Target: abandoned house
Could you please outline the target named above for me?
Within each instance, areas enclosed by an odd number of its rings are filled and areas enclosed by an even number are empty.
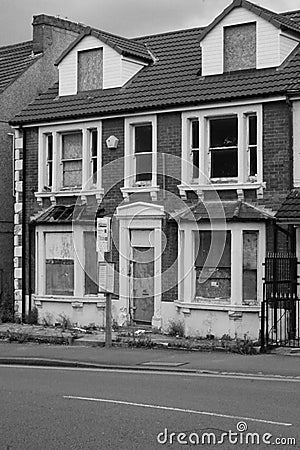
[[[61,313],[81,325],[92,323],[103,326],[105,321],[105,295],[98,287],[103,254],[97,251],[96,227],[98,218],[111,217],[112,250],[111,256],[115,266],[112,315],[117,324],[148,324],[155,328],[166,329],[170,320],[183,322],[186,335],[225,335],[258,338],[263,295],[264,261],[269,252],[290,252],[299,247],[299,232],[287,223],[278,226],[275,214],[294,187],[300,186],[299,159],[300,136],[296,126],[300,113],[300,11],[292,11],[278,14],[244,0],[234,0],[207,28],[195,28],[129,39],[87,27],[56,60],[60,80],[14,117],[11,123],[15,128],[15,180],[23,179],[22,190],[16,194],[15,227],[21,227],[15,246],[17,261],[15,269],[15,304],[18,311],[37,306],[40,318],[54,321]]]
[[[14,196],[21,196],[22,180],[20,173],[16,177],[13,168],[14,140],[14,131],[8,123],[10,119],[32,101],[42,92],[51,86],[58,78],[58,72],[53,63],[62,52],[78,35],[82,30],[82,26],[63,19],[45,15],[38,15],[33,17],[33,33],[32,40],[11,45],[0,47],[0,133],[1,150],[0,167],[1,174],[0,183],[1,200],[0,223],[0,320],[10,319],[14,310],[14,289],[21,289],[21,278],[14,277],[14,255],[15,257],[15,267],[18,268],[18,259],[21,255],[16,249],[21,238],[21,222],[15,219],[15,224],[20,226],[15,228],[14,236]],[[18,162],[16,167],[20,167],[22,163]],[[19,211],[15,210],[17,216]]]

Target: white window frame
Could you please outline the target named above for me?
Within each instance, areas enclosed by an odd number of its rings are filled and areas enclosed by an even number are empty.
[[[94,225],[79,226],[72,226],[72,224],[62,225],[38,225],[36,228],[36,240],[35,263],[35,271],[36,275],[35,286],[35,299],[57,299],[57,301],[62,301],[71,302],[75,299],[93,299],[104,296],[101,294],[96,295],[90,294],[85,294],[85,273],[84,269],[85,265],[84,240],[84,232],[94,232],[95,230]],[[74,245],[74,295],[58,295],[46,294],[46,233],[73,233]]]
[[[125,154],[124,163],[124,186],[121,190],[125,199],[130,193],[137,192],[149,192],[155,197],[159,188],[157,185],[157,119],[156,115],[144,115],[146,116],[141,116],[125,118],[125,143],[124,156]],[[135,157],[134,134],[135,126],[142,125],[152,125],[152,178],[151,183],[143,185],[137,185],[135,182]]]
[[[212,231],[210,224],[199,224],[189,223],[183,224],[179,227],[180,239],[184,244],[183,258],[179,258],[178,273],[179,279],[181,283],[180,289],[181,295],[180,301],[185,304],[193,305],[193,307],[206,308],[208,304],[214,309],[245,309],[258,308],[262,300],[263,284],[263,263],[265,256],[266,240],[264,223],[233,223],[227,222],[226,225],[221,223],[213,225],[213,230],[225,231],[230,231],[231,235],[231,292],[230,303],[227,301],[222,302],[218,301],[214,304],[213,298],[208,299],[204,298],[196,297],[195,241],[195,232],[202,231]],[[243,303],[243,266],[240,261],[243,261],[243,231],[258,231],[257,265],[257,299],[254,305],[248,305]],[[199,304],[195,299],[202,300]]]
[[[96,192],[103,194],[102,181],[102,173],[101,169],[102,163],[102,141],[101,137],[102,133],[102,125],[101,121],[79,123],[40,127],[39,129],[38,160],[38,190],[35,197],[59,196],[74,195],[74,193],[79,193],[82,195],[90,195]],[[71,133],[82,132],[82,187],[76,188],[66,188],[62,186],[63,167],[62,162],[62,135],[65,133]],[[97,129],[97,184],[93,184],[91,154],[91,136],[90,131]],[[52,174],[52,187],[48,189],[44,189],[47,184],[47,139],[51,133],[53,137],[53,151]]]
[[[226,107],[214,108],[182,113],[182,156],[181,183],[178,187],[182,195],[185,195],[185,191],[191,190],[200,191],[210,190],[251,189],[261,189],[264,187],[263,178],[263,150],[262,105],[256,104],[249,104],[249,105]],[[210,179],[210,159],[209,142],[210,138],[209,129],[209,120],[215,118],[229,117],[231,116],[237,116],[238,120],[238,177],[233,179],[228,178],[218,179]],[[248,136],[248,117],[255,114],[257,118],[257,177],[249,177]],[[190,146],[190,130],[191,124],[194,119],[199,120],[199,143],[200,147],[199,154],[199,176],[198,180],[193,179],[192,174],[192,162]]]

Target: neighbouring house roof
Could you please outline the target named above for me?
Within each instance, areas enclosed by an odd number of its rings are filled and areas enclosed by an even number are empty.
[[[205,77],[201,76],[201,53],[199,40],[203,33],[202,27],[136,38],[131,41],[145,45],[155,57],[155,63],[145,67],[139,72],[123,87],[86,92],[68,96],[58,96],[58,83],[53,86],[12,119],[12,125],[32,124],[63,120],[105,116],[163,109],[207,104],[218,101],[238,100],[279,95],[285,95],[290,88],[298,82],[300,70],[300,45],[294,50],[280,68],[276,67],[264,69],[253,69],[215,75]],[[289,18],[282,14],[282,19],[292,21],[290,12]],[[300,16],[299,11],[295,11],[295,17]]]
[[[2,47],[0,47],[0,93],[2,92],[28,68],[37,58],[37,56],[34,56],[32,51],[33,41],[29,41]]]
[[[229,221],[259,221],[272,220],[273,216],[268,212],[243,201],[238,200],[236,201],[200,201],[195,205],[185,208],[181,211],[177,212],[174,216],[175,219],[194,221],[198,222],[199,221],[224,220]]]
[[[300,191],[296,190],[292,191],[291,191],[278,210],[275,216],[278,220],[282,221],[291,222],[291,223],[296,222],[300,223]]]
[[[93,29],[87,26],[82,33],[70,44],[57,60],[55,64],[58,65],[65,57],[82,39],[88,35],[94,36],[103,42],[111,47],[116,51],[121,54],[125,56],[129,56],[137,58],[149,62],[153,62],[153,58],[144,43],[130,39],[111,34],[100,30]]]
[[[295,10],[293,11],[289,11],[280,13],[280,16],[284,16],[290,19],[298,24],[300,24],[300,10]]]
[[[76,222],[85,223],[95,223],[96,217],[103,217],[104,213],[103,207],[83,205],[75,204],[71,205],[57,205],[49,207],[46,211],[44,211],[32,220],[31,222],[35,224],[69,224]]]
[[[222,21],[224,17],[230,13],[234,8],[238,7],[242,7],[261,17],[269,22],[276,27],[285,30],[300,33],[300,26],[296,23],[288,16],[279,14],[264,8],[258,5],[251,3],[246,0],[234,0],[220,15],[216,17],[212,23],[206,27],[200,38],[201,41],[216,25]]]

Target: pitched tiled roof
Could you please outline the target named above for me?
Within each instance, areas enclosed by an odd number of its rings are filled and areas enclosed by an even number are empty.
[[[32,51],[32,41],[25,42],[2,47],[0,47],[0,93],[25,70],[28,66],[32,64],[36,57],[33,56]]]
[[[245,70],[206,77],[201,77],[201,53],[199,41],[203,28],[198,28],[190,29],[138,38],[134,41],[145,44],[155,56],[156,62],[143,68],[140,72],[123,87],[82,93],[76,95],[58,97],[58,88],[57,84],[41,95],[31,104],[13,119],[12,124],[20,124],[49,122],[62,119],[79,119],[85,117],[97,117],[175,107],[190,106],[214,102],[255,97],[255,98],[286,94],[287,90],[299,80],[300,68],[300,46],[294,51],[281,67],[275,68]]]
[[[299,33],[300,29],[299,25],[292,20],[287,16],[283,16],[260,6],[247,1],[248,0],[234,0],[220,15],[216,17],[212,23],[208,26],[206,28],[201,37],[201,40],[228,14],[235,8],[240,6],[247,9],[257,15],[268,21],[278,28],[284,29],[295,32]]]
[[[196,204],[174,214],[174,217],[184,220],[201,221],[221,220],[232,221],[240,221],[247,220],[256,221],[269,220],[273,218],[273,216],[265,211],[254,206],[246,202],[237,200],[239,201],[212,201],[204,202],[200,201]]]
[[[136,41],[132,39],[125,38],[106,32],[86,27],[81,35],[77,39],[73,41],[61,55],[56,62],[57,66],[63,59],[84,37],[88,35],[92,35],[116,50],[116,51],[125,56],[138,57],[136,58],[142,59],[149,62],[153,62],[153,59],[143,42]]]
[[[300,191],[296,190],[290,193],[285,200],[281,206],[278,210],[275,216],[277,219],[289,222],[299,222],[300,220]]]
[[[298,24],[300,24],[300,10],[293,10],[295,11],[291,11],[280,13],[280,16],[284,16],[290,19]]]

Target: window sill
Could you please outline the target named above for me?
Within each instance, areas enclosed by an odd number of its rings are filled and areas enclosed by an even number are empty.
[[[56,198],[59,197],[71,197],[76,196],[81,198],[82,202],[85,202],[85,198],[88,196],[96,196],[97,200],[97,201],[101,202],[104,194],[104,190],[103,188],[95,189],[97,188],[89,190],[83,190],[79,189],[73,190],[47,191],[37,192],[36,191],[35,196],[38,202],[38,203],[42,203],[42,199],[46,198],[50,198],[51,203],[55,204],[56,202]]]
[[[88,295],[80,297],[81,296],[70,296],[62,295],[56,296],[52,295],[48,295],[44,294],[46,295],[33,295],[33,298],[34,302],[38,304],[43,302],[66,303],[77,303],[75,302],[84,303],[97,303],[102,302],[105,306],[105,301],[106,301],[105,297],[102,293],[97,296],[92,296],[94,295],[88,296]]]
[[[230,182],[215,182],[208,184],[199,184],[195,183],[185,184],[181,184],[177,186],[182,197],[186,197],[186,191],[192,191],[196,192],[200,197],[205,191],[209,191],[216,190],[214,191],[223,190],[235,190],[239,191],[248,190],[258,190],[258,195],[261,199],[263,193],[263,189],[267,186],[265,182],[252,181],[243,183],[234,182]]]
[[[250,306],[244,305],[233,305],[225,300],[224,303],[219,302],[221,303],[206,302],[205,299],[201,299],[200,302],[196,300],[192,302],[185,302],[177,301],[173,302],[178,309],[191,310],[212,310],[228,312],[228,314],[234,312],[239,312],[244,313],[242,312],[255,313],[260,313],[260,308],[259,304]]]
[[[122,187],[121,190],[122,194],[125,199],[128,199],[129,195],[129,194],[136,193],[150,193],[152,200],[157,200],[157,192],[159,191],[160,187],[155,185],[156,186],[151,185],[153,186],[140,186],[126,187]]]

